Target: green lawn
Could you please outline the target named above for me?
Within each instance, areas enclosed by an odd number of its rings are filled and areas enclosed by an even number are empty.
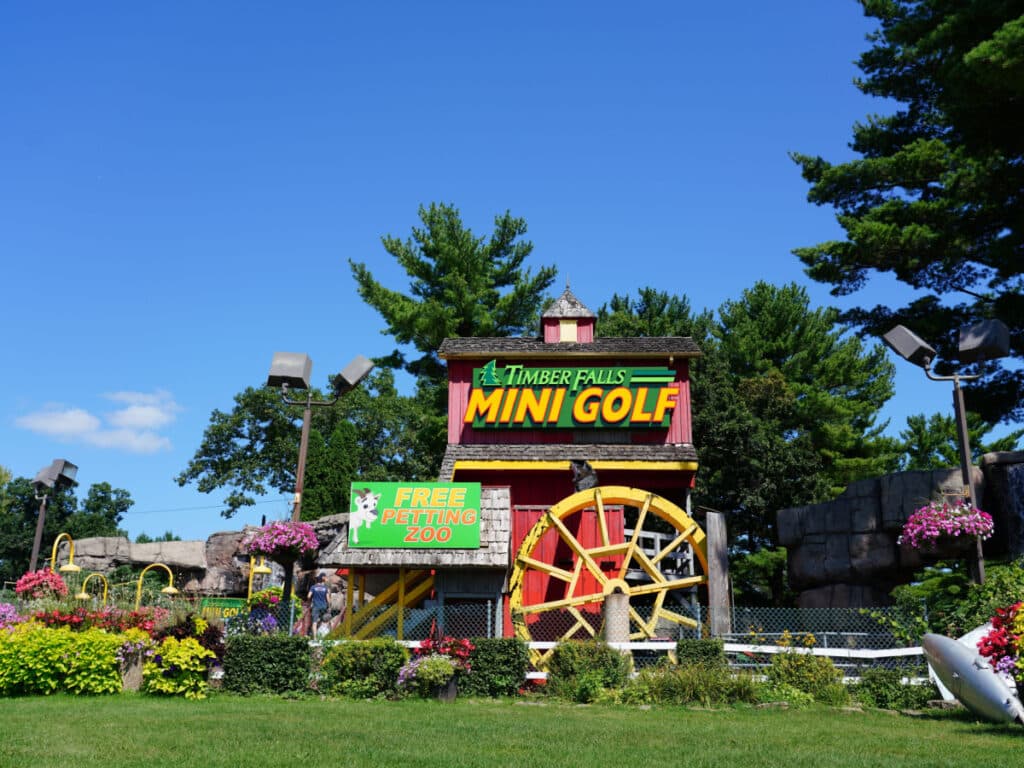
[[[126,695],[94,698],[58,696],[0,700],[0,766],[80,768],[102,767],[238,768],[242,766],[367,767],[406,766],[516,768],[626,766],[637,768],[669,766],[789,767],[902,766],[1009,766],[1021,764],[1024,728],[978,723],[964,713],[936,713],[919,717],[818,708],[796,711],[773,709],[725,709],[717,711],[661,707],[579,706],[545,701],[498,701],[461,699],[450,705],[434,701],[364,702],[313,699],[243,698],[219,694],[201,702]]]

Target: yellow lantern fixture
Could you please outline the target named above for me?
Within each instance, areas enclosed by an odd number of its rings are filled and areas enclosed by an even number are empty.
[[[69,544],[69,561],[60,567],[59,571],[63,573],[76,573],[81,571],[81,567],[74,563],[74,543],[72,537],[67,532],[63,532],[58,535],[53,544],[50,569],[54,572],[57,572],[56,563],[59,545],[62,539],[66,538]]]
[[[169,585],[161,589],[161,593],[171,596],[178,594],[178,590],[173,586],[173,574],[169,567],[162,563],[152,563],[144,568],[140,574],[137,584],[137,591],[135,607],[137,611],[141,603],[143,580],[146,572],[153,568],[161,568],[165,570],[169,577]]]
[[[80,592],[75,595],[77,599],[85,601],[92,599],[94,597],[88,593],[86,587],[90,580],[97,578],[101,580],[103,584],[102,599],[102,606],[105,608],[108,594],[108,581],[102,574],[94,573],[86,577],[82,583]]]

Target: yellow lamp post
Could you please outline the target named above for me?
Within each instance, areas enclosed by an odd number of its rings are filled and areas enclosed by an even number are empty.
[[[77,599],[85,601],[94,597],[88,593],[86,587],[90,580],[97,578],[102,581],[103,586],[101,607],[106,607],[108,592],[108,581],[102,574],[94,573],[86,577],[82,583],[80,592],[75,595]]]
[[[76,573],[81,571],[81,567],[74,563],[74,542],[70,534],[63,532],[58,535],[53,544],[50,570],[56,573],[56,562],[59,545],[62,539],[66,538],[69,544],[69,558],[68,562],[60,567],[60,572],[65,573]]]
[[[253,584],[254,574],[268,575],[272,573],[272,569],[265,564],[265,556],[261,556],[260,561],[258,565],[254,565],[255,560],[254,556],[250,555],[248,585],[248,599],[252,599]]]
[[[162,563],[152,563],[144,568],[140,574],[137,584],[137,591],[135,607],[137,611],[141,603],[143,580],[146,572],[153,568],[163,568],[167,573],[169,577],[169,585],[161,589],[161,593],[171,596],[178,594],[178,590],[173,586],[173,574],[169,567]]]

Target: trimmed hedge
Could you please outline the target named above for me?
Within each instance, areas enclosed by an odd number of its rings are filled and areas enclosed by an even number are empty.
[[[467,695],[497,697],[515,695],[524,682],[529,663],[529,651],[525,643],[517,638],[474,638],[472,641],[475,647],[469,656],[470,672],[461,676],[459,682],[459,690]]]
[[[397,680],[399,671],[408,659],[408,651],[392,638],[377,638],[371,640],[342,642],[330,650],[324,658],[321,668],[322,679],[321,688],[324,692],[356,698],[370,698],[395,695],[397,691]]]
[[[248,694],[261,692],[270,693],[291,693],[305,691],[309,685],[311,651],[306,638],[279,633],[260,635],[242,634],[230,637],[226,644],[223,666],[224,670],[223,685],[225,690],[237,693]]]
[[[727,666],[727,661],[724,650],[724,641],[718,638],[696,639],[681,638],[677,641],[676,648],[677,663],[681,666],[688,666],[723,667]]]

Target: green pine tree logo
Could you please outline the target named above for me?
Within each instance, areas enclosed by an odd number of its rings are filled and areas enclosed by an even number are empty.
[[[490,360],[483,368],[481,372],[480,381],[481,386],[500,386],[504,383],[498,372],[496,365],[496,360]]]

